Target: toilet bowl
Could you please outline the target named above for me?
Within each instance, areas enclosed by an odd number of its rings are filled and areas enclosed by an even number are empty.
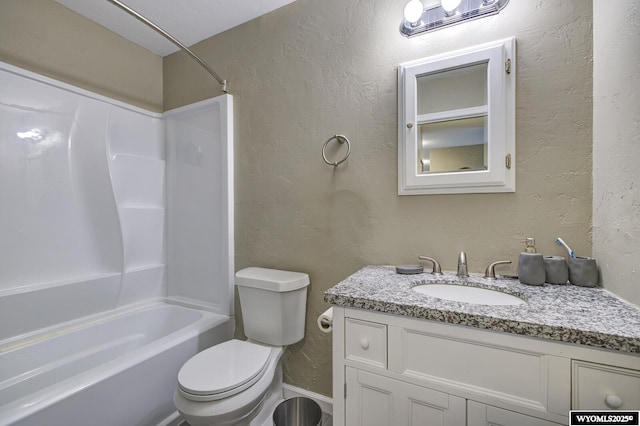
[[[185,363],[178,374],[178,385],[174,394],[174,404],[183,417],[191,426],[230,425],[248,425],[265,410],[273,408],[266,401],[279,401],[282,397],[282,376],[280,362],[285,346],[303,339],[306,298],[306,288],[310,282],[307,274],[259,268],[247,268],[237,272],[236,277],[247,340],[231,340],[209,348],[197,354]]]
[[[178,385],[174,397],[174,404],[191,426],[226,425],[248,424],[261,407],[263,401],[267,399],[269,392],[281,392],[281,387],[273,384],[281,378],[276,375],[281,357],[284,352],[284,347],[270,347],[252,342],[231,340],[201,352],[192,358],[183,366],[178,375]],[[203,365],[210,362],[209,366],[203,369]],[[231,357],[238,356],[235,360]]]

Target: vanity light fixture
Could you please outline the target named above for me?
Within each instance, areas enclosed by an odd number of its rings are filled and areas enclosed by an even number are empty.
[[[410,0],[406,5],[404,9],[404,19],[412,25],[416,25],[419,23],[423,13],[424,7],[420,0]]]
[[[420,0],[410,0],[405,7],[404,12],[404,19],[400,26],[400,33],[407,37],[410,37],[422,34],[426,32],[436,30],[449,25],[459,24],[466,21],[483,17],[499,13],[505,7],[509,0],[442,0],[438,3],[425,6],[424,8]]]
[[[456,9],[460,6],[461,2],[461,0],[441,0],[441,7],[444,9],[446,18],[447,17],[451,17],[456,13]]]

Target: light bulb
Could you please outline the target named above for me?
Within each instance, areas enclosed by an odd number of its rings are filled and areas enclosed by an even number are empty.
[[[447,16],[451,16],[460,4],[462,0],[441,0],[441,4],[442,8],[446,11]]]
[[[417,23],[420,19],[424,10],[423,3],[419,0],[410,0],[407,4],[404,9],[404,16],[405,20],[411,23]]]

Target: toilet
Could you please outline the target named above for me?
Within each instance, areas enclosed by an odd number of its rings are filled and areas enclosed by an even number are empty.
[[[261,419],[270,419],[270,412],[282,398],[282,373],[280,362],[285,346],[298,342],[304,337],[307,287],[310,281],[308,275],[303,273],[253,267],[236,272],[236,282],[247,341],[233,339],[214,346],[195,355],[185,363],[178,373],[178,385],[174,395],[174,404],[189,425],[194,426],[262,424]]]

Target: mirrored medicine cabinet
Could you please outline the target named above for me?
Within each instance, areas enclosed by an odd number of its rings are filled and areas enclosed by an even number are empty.
[[[398,156],[399,166],[398,195],[515,192],[515,37],[494,42],[400,64],[398,68],[398,111],[399,133]]]

